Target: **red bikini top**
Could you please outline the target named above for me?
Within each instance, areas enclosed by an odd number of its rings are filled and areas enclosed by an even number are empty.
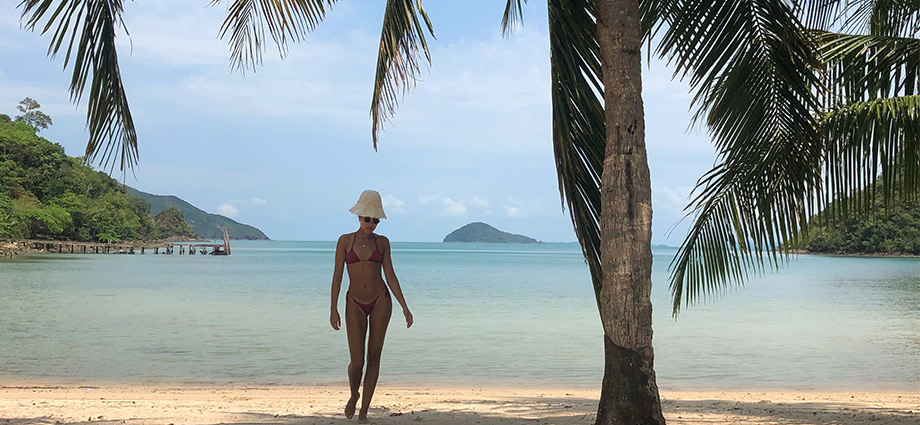
[[[379,263],[383,263],[383,256],[381,251],[380,251],[376,241],[376,235],[374,235],[375,250],[367,260],[361,260],[355,252],[353,248],[357,233],[356,231],[353,241],[352,246],[346,256],[345,260],[346,264],[350,264],[357,263],[363,261],[369,261]]]

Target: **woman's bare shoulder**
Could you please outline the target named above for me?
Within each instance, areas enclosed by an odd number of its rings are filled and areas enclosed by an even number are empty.
[[[350,241],[353,236],[354,236],[354,232],[350,232],[352,233],[347,233],[343,234],[339,237],[337,241],[337,245]]]

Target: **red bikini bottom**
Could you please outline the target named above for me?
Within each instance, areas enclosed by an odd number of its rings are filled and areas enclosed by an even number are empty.
[[[346,292],[346,298],[349,298],[364,311],[367,316],[372,312],[374,307],[379,299],[381,294],[385,294],[388,300],[390,297],[390,295],[385,286],[384,288],[371,303],[362,303],[358,301],[354,298],[350,296],[349,291]]]

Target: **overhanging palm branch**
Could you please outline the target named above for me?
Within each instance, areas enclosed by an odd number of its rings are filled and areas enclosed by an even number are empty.
[[[827,140],[826,196],[834,195],[848,201],[835,203],[832,216],[867,213],[875,194],[875,180],[881,177],[885,190],[884,199],[887,203],[896,187],[902,188],[898,192],[903,200],[913,199],[920,190],[920,165],[917,154],[919,135],[916,130],[920,117],[916,108],[916,96],[920,91],[920,39],[872,35],[855,35],[824,33],[819,37],[821,57],[827,63],[825,77],[829,89],[825,101],[826,114],[821,124]]]
[[[424,21],[428,32],[434,37],[432,25],[419,0],[388,0],[384,15],[371,108],[373,147],[377,150],[378,133],[384,122],[394,115],[399,95],[414,87],[420,70],[419,61],[420,52],[424,54],[426,61],[430,64],[430,55],[422,26],[419,20],[419,14]]]
[[[255,70],[262,61],[262,53],[265,48],[265,35],[266,27],[282,58],[287,54],[287,41],[300,42],[306,34],[314,29],[325,16],[326,10],[337,0],[231,0],[227,16],[220,30],[220,38],[230,35],[231,57],[231,66],[243,72],[249,69]],[[222,0],[212,0],[212,5],[218,5]]]
[[[551,83],[553,111],[553,144],[560,192],[568,205],[576,234],[591,272],[595,295],[599,294],[601,286],[600,227],[599,222],[601,211],[600,187],[606,143],[605,115],[602,100],[603,90],[599,46],[597,35],[594,2],[590,0],[549,0],[548,7],[551,59]]]
[[[563,202],[563,208],[567,204],[577,237],[590,270],[595,294],[599,294],[601,287],[600,230],[599,222],[601,211],[600,188],[606,142],[604,108],[602,102],[603,84],[593,0],[548,0],[548,12],[551,58],[551,78],[553,125],[553,143],[559,189]],[[522,0],[507,0],[502,22],[503,31],[507,36],[521,19]]]
[[[23,0],[20,5],[24,27],[33,30],[40,25],[42,35],[54,31],[48,50],[50,56],[55,56],[66,46],[64,69],[73,59],[73,73],[70,86],[71,102],[78,103],[82,97],[87,81],[91,81],[88,99],[87,122],[89,137],[84,158],[86,162],[99,161],[111,171],[117,161],[122,171],[136,164],[138,157],[137,137],[120,73],[115,42],[117,28],[127,31],[122,20],[123,5],[121,0],[64,0],[56,2],[51,0]]]
[[[798,14],[809,29],[847,33],[859,33],[875,35],[898,36],[911,36],[920,30],[920,20],[916,12],[920,9],[920,0],[793,0],[792,2]]]
[[[920,59],[915,39],[904,39],[881,33],[903,31],[908,27],[873,23],[863,26],[879,34],[866,36],[819,33],[810,37],[796,36],[789,48],[795,58],[798,45],[806,54],[801,64],[813,64],[812,50],[821,65],[804,67],[820,78],[806,74],[811,97],[798,90],[802,108],[816,118],[805,120],[801,113],[774,121],[784,123],[794,119],[817,129],[811,136],[785,125],[746,141],[743,134],[758,127],[744,125],[722,113],[704,86],[697,97],[724,161],[701,179],[690,205],[696,220],[672,265],[672,287],[675,315],[684,296],[685,304],[728,288],[730,280],[741,282],[753,272],[763,271],[765,264],[777,266],[788,257],[788,247],[797,245],[799,236],[807,230],[807,218],[839,197],[856,194],[855,203],[835,203],[847,214],[861,209],[846,207],[860,204],[863,211],[870,207],[858,197],[865,188],[872,190],[880,171],[888,192],[898,186],[901,196],[917,198],[920,188],[918,173],[920,166],[920,113],[916,96]],[[854,15],[881,22],[882,11],[898,6],[897,16],[916,23],[917,9],[908,2],[841,2],[819,1],[794,3],[806,22],[819,27],[854,26]],[[720,74],[714,87],[728,91],[738,90],[752,98],[769,92],[755,91],[732,82],[731,73]],[[742,101],[734,106],[748,116],[759,108]],[[722,63],[719,59],[697,62],[709,66]],[[669,10],[671,23],[682,10]],[[792,26],[799,35],[805,33],[801,25]],[[683,37],[691,43],[705,38]],[[783,59],[779,49],[773,57]],[[758,67],[751,75],[763,74]],[[802,43],[816,43],[813,49]],[[756,139],[775,141],[765,144]]]
[[[786,258],[781,254],[786,241],[795,239],[798,231],[807,221],[810,199],[820,180],[821,145],[813,112],[819,106],[814,94],[821,83],[816,73],[820,65],[803,27],[784,0],[719,1],[703,2],[677,0],[664,9],[666,28],[658,52],[676,66],[678,75],[688,80],[697,93],[693,102],[698,108],[696,118],[705,120],[723,162],[699,181],[690,208],[694,224],[672,263],[671,287],[674,313],[679,312],[681,306],[726,290],[732,281],[742,282],[750,273],[779,265]]]

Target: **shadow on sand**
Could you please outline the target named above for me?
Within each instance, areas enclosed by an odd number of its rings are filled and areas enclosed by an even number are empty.
[[[796,425],[917,424],[920,413],[915,409],[904,409],[873,407],[868,403],[801,402],[793,403],[773,403],[766,400],[758,402],[738,402],[722,400],[695,400],[665,399],[662,404],[668,424],[783,424]],[[421,423],[457,425],[488,425],[533,423],[538,424],[592,424],[595,419],[596,400],[581,398],[555,398],[511,397],[501,401],[489,400],[445,400],[446,408],[415,411],[391,411],[385,407],[371,409],[370,422],[378,425]],[[347,419],[340,413],[301,415],[277,415],[245,411],[229,412],[221,410],[222,418],[220,422],[203,422],[177,414],[166,417],[132,418],[110,418],[103,415],[81,421],[66,421],[48,416],[28,418],[0,418],[0,425],[51,425],[72,424],[76,425],[191,424],[209,425],[213,424],[256,425],[266,424],[293,425],[357,423],[356,419]]]

